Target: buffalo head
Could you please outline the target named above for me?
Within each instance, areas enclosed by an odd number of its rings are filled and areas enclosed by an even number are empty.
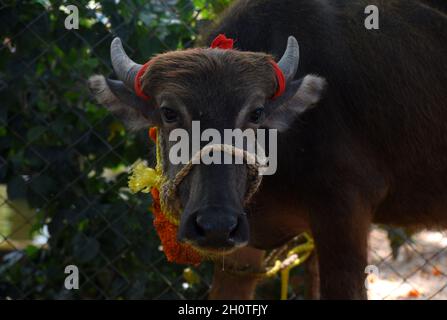
[[[169,159],[169,151],[174,143],[167,138],[174,129],[182,128],[191,134],[193,121],[200,121],[201,130],[212,128],[221,134],[225,129],[272,128],[285,131],[296,117],[318,101],[324,86],[324,79],[310,74],[295,80],[299,59],[299,48],[295,37],[289,37],[285,52],[277,64],[284,74],[286,85],[285,92],[274,100],[270,99],[277,89],[278,83],[271,61],[272,57],[265,53],[205,48],[199,48],[163,53],[152,58],[147,69],[141,77],[141,89],[151,99],[143,100],[134,93],[135,78],[142,66],[132,61],[126,54],[119,38],[114,39],[111,46],[111,61],[118,80],[107,79],[99,75],[91,76],[89,85],[98,102],[104,105],[130,128],[134,130],[155,126],[159,127],[159,138],[164,146],[163,159]],[[243,164],[201,164],[195,166],[179,185],[178,196],[183,208],[179,230],[178,238],[202,249],[223,252],[245,245],[250,239],[249,227],[244,199],[248,185],[247,178],[247,166]],[[166,174],[172,180],[181,169],[182,165],[164,161]]]

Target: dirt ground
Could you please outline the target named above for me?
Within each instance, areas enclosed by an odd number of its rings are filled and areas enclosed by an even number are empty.
[[[377,267],[379,273],[378,277],[372,275],[368,276],[369,284],[368,299],[426,299],[447,300],[447,231],[440,232],[424,231],[413,235],[412,241],[400,247],[398,256],[396,260],[393,259],[389,240],[387,236],[387,232],[378,228],[372,231],[370,235],[369,249],[369,263]]]

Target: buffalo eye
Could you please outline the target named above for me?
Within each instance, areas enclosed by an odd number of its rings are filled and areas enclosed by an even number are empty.
[[[177,112],[174,110],[170,108],[166,107],[163,107],[160,109],[163,121],[167,123],[172,123],[177,122],[179,118]]]
[[[249,121],[253,123],[258,124],[260,123],[264,116],[264,108],[260,107],[251,112],[249,116]]]

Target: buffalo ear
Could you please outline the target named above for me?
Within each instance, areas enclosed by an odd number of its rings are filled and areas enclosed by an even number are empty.
[[[127,128],[133,131],[144,129],[157,124],[158,114],[157,109],[151,101],[146,102],[127,89],[121,81],[106,79],[101,75],[92,75],[88,81],[88,87],[97,101],[99,103],[106,107],[109,111],[122,121]]]
[[[286,90],[281,96],[270,102],[266,105],[267,116],[263,125],[268,128],[276,129],[279,131],[285,131],[296,118],[305,111],[311,109],[320,100],[326,85],[326,79],[313,75],[306,75],[305,77],[298,80],[294,80],[287,84]]]

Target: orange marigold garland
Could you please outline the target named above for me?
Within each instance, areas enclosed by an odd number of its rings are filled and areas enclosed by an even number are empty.
[[[164,251],[168,261],[180,264],[188,264],[197,265],[201,263],[201,255],[189,245],[181,243],[177,240],[176,236],[178,227],[167,219],[161,210],[159,195],[159,191],[155,188],[151,188],[151,193],[153,201],[152,212],[154,216],[153,224],[161,241]]]
[[[160,145],[157,140],[157,128],[154,127],[149,129],[149,136],[157,144],[157,165],[155,169],[149,168],[142,163],[137,164],[132,170],[132,174],[129,179],[129,186],[132,192],[150,192],[153,200],[152,208],[152,212],[154,216],[153,224],[160,239],[165,254],[169,262],[181,264],[189,264],[196,265],[200,264],[202,257],[191,245],[180,243],[177,239],[177,233],[178,227],[175,221],[168,219],[168,215],[162,210],[162,206],[160,200],[159,189],[166,180],[162,173],[161,154]]]

